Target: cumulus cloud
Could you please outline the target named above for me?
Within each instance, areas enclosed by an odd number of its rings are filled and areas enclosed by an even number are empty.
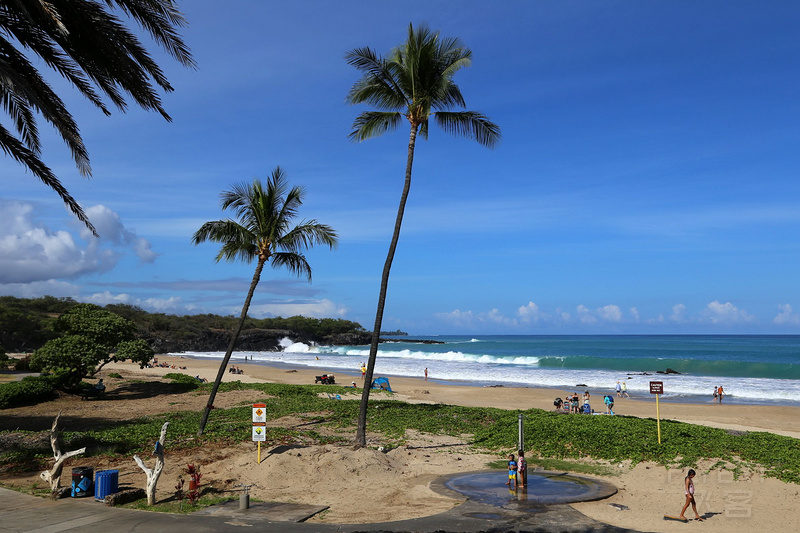
[[[792,308],[790,304],[779,304],[778,308],[780,312],[772,321],[776,324],[782,325],[789,324],[796,325],[800,324],[800,314],[793,312]]]
[[[754,316],[747,313],[746,311],[738,309],[736,306],[729,302],[723,304],[718,301],[713,301],[707,305],[703,313],[704,317],[713,324],[726,325],[751,322],[755,320]]]
[[[103,206],[94,206],[86,209],[87,214],[106,236],[96,240],[85,228],[79,233],[86,242],[76,241],[72,234],[66,231],[52,231],[36,219],[33,206],[23,202],[0,200],[0,218],[5,222],[0,228],[0,284],[31,283],[55,279],[64,280],[74,279],[86,274],[104,272],[113,269],[126,249],[132,249],[142,261],[152,261],[155,257],[148,242],[125,229],[116,213]]]
[[[620,322],[622,319],[622,313],[620,308],[616,305],[607,305],[602,307],[597,310],[597,314],[599,317],[601,319],[608,322]]]
[[[683,304],[677,304],[672,307],[672,313],[669,318],[670,321],[677,323],[681,323],[686,322],[686,306]]]
[[[184,314],[192,311],[196,309],[195,304],[184,304],[180,297],[160,298],[136,298],[126,293],[114,294],[108,291],[103,291],[81,299],[83,301],[101,306],[112,304],[127,304],[136,306],[151,312],[156,312],[178,314]]]
[[[48,295],[59,298],[69,298],[77,299],[80,292],[80,287],[74,284],[67,282],[52,280],[41,281],[29,283],[0,283],[0,294],[14,296],[20,298],[36,298],[44,295]]]
[[[588,324],[592,324],[597,322],[597,318],[592,312],[589,308],[582,304],[577,306],[576,310],[578,319],[581,323]]]
[[[264,304],[252,305],[247,313],[251,316],[261,318],[269,316],[294,316],[298,315],[308,317],[320,318],[333,317],[341,317],[345,316],[347,312],[347,308],[338,305],[327,299],[322,299],[318,300],[297,300],[275,301]],[[236,311],[236,314],[240,314],[241,308]]]
[[[542,313],[536,303],[531,301],[527,304],[518,308],[517,313],[518,319],[523,323],[536,323],[544,318]]]
[[[151,244],[145,239],[137,236],[136,233],[126,228],[122,223],[119,215],[107,207],[101,204],[87,208],[85,211],[100,236],[101,241],[108,241],[120,246],[124,246],[133,250],[142,262],[151,263],[155,260],[158,254],[152,251]],[[81,230],[81,237],[90,242],[92,235],[84,226]]]
[[[464,327],[469,327],[473,325],[475,321],[475,317],[472,311],[462,311],[457,309],[452,311],[444,313],[436,313],[435,316],[445,322],[455,326]]]

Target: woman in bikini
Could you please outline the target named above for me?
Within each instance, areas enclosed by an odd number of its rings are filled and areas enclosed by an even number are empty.
[[[678,519],[687,520],[684,514],[690,504],[696,516],[697,520],[701,521],[705,520],[698,514],[694,494],[694,488],[693,479],[696,474],[695,470],[690,469],[685,478],[685,494],[686,500]]]

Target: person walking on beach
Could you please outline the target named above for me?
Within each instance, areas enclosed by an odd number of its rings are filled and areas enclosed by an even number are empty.
[[[510,454],[508,464],[508,479],[506,485],[511,487],[513,482],[513,487],[516,488],[516,484],[517,464],[514,454]]]
[[[365,378],[367,368],[366,367],[365,362],[364,364],[362,361],[360,371],[361,369],[361,375],[363,381]]]
[[[604,398],[604,402],[607,407],[607,411],[606,414],[613,415],[614,415],[613,408],[614,404],[614,400],[613,396],[607,394]]]
[[[695,489],[694,488],[693,479],[696,474],[695,470],[690,469],[685,478],[685,503],[678,518],[682,520],[688,520],[684,515],[685,512],[690,504],[696,516],[696,520],[705,521],[698,513],[694,496]]]
[[[621,385],[622,395],[623,397],[627,397],[630,398],[630,396],[627,391],[627,386],[626,382],[623,381]]]
[[[618,397],[622,397],[621,392],[621,386],[619,381],[617,381],[615,386],[616,396]]]
[[[427,381],[428,379],[428,369],[429,368],[425,367],[424,372],[424,380]]]

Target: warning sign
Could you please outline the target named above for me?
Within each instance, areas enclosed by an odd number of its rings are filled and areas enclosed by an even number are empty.
[[[257,442],[266,441],[266,425],[252,425],[252,441]]]
[[[252,417],[252,423],[266,423],[266,404],[260,403],[256,403],[258,404],[253,404]]]

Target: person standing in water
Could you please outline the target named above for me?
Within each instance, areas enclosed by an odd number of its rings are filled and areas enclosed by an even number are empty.
[[[511,488],[516,488],[517,463],[515,460],[514,454],[510,454],[508,464],[508,479],[506,483]]]
[[[684,514],[690,504],[696,516],[696,520],[702,521],[704,520],[698,513],[694,496],[695,489],[694,488],[693,479],[696,474],[695,470],[690,469],[685,478],[685,502],[678,519],[684,520],[688,520]]]

